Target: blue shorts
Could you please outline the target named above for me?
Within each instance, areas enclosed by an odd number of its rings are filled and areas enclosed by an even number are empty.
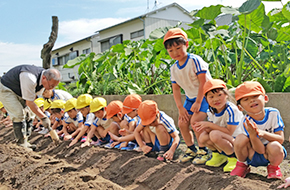
[[[159,141],[156,135],[155,138],[155,144],[153,146],[151,151],[159,152],[160,150],[160,146],[161,146]],[[171,147],[173,142],[173,139],[172,136],[168,145],[169,149]]]
[[[253,157],[251,161],[248,157],[247,160],[246,160],[249,166],[250,165],[255,167],[262,166],[268,166],[269,162],[270,161],[266,159],[263,154],[258,154],[260,153],[255,152]],[[285,148],[284,147],[283,145],[282,148],[283,146],[284,156],[285,154],[284,159],[287,157],[287,152]]]
[[[187,111],[189,115],[193,115],[193,112],[190,110],[193,104],[194,102],[195,104],[196,98],[191,99],[190,100],[187,96],[183,106]],[[204,97],[201,104],[200,109],[199,111],[207,113],[208,107],[209,109],[209,106],[205,98],[206,97]]]

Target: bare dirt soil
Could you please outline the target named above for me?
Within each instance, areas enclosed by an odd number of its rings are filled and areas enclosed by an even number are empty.
[[[182,190],[189,189],[244,189],[259,189],[263,190],[268,189],[275,189],[283,182],[285,178],[290,176],[290,160],[288,155],[281,165],[282,171],[284,176],[282,180],[266,179],[267,172],[265,167],[252,168],[251,173],[245,178],[236,177],[222,171],[222,167],[217,168],[213,168],[205,166],[196,166],[192,164],[171,163],[161,162],[156,159],[145,157],[142,153],[134,152],[122,151],[115,149],[106,149],[98,147],[92,147],[80,148],[80,142],[72,147],[68,148],[69,142],[63,142],[57,146],[53,144],[50,138],[46,138],[34,132],[30,138],[31,143],[37,144],[37,148],[34,152],[26,150],[17,146],[14,141],[13,129],[0,126],[0,190],[19,189],[45,189],[49,190],[56,189],[117,189],[155,190],[156,189],[178,189]],[[289,153],[290,151],[290,144],[288,141],[283,144]],[[182,143],[178,151],[179,155],[186,148]]]

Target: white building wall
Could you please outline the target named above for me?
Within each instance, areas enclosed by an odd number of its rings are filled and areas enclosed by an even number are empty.
[[[83,40],[58,49],[52,51],[52,55],[51,59],[58,57],[63,56],[67,54],[71,53],[71,50],[69,49],[73,48],[73,51],[77,51],[78,49],[79,54],[77,55],[81,55],[85,49],[91,48],[91,43],[89,38]],[[53,66],[51,62],[50,68],[54,68],[59,70],[62,75],[62,82],[69,82],[74,80],[70,77],[73,77],[73,75],[75,79],[78,79],[78,70],[79,66],[77,66],[71,69],[63,68],[63,65],[59,65]],[[58,54],[58,55],[55,54],[59,53]]]

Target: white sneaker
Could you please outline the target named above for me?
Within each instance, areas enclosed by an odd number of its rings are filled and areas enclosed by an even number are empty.
[[[46,128],[45,128],[37,133],[41,134],[45,134],[44,135],[48,133],[50,131]]]

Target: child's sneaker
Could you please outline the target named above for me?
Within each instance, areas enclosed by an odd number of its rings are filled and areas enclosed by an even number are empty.
[[[163,155],[164,155],[165,152],[163,151],[159,151],[158,155],[157,160],[165,162],[163,161],[167,161],[166,160]]]
[[[87,136],[83,136],[81,140],[81,142],[86,142]]]
[[[212,152],[212,158],[205,163],[205,165],[213,167],[218,167],[220,166],[227,161],[227,156],[224,155],[217,152]]]
[[[101,146],[109,142],[98,139],[97,141],[93,141],[92,140],[91,145],[96,146]]]
[[[48,133],[49,131],[47,128],[43,128],[42,130],[37,133],[42,134],[44,135]]]
[[[279,166],[274,166],[269,164],[267,167],[268,174],[267,178],[270,179],[281,179],[282,177],[282,175],[281,170]]]
[[[210,158],[210,154],[204,150],[200,149],[199,149],[196,154],[197,154],[195,158],[193,159],[192,163],[195,164],[205,164]]]
[[[129,142],[127,146],[127,150],[126,148],[127,151],[131,151],[135,149],[137,146],[137,144],[133,142]]]
[[[107,149],[115,148],[111,146],[114,141],[111,139],[110,138],[109,144],[108,142],[105,146],[104,144],[104,148],[109,148]]]
[[[233,176],[239,176],[244,178],[250,171],[250,167],[247,165],[241,162],[237,161],[236,166],[231,172],[230,175]]]
[[[234,157],[229,157],[227,158],[228,162],[224,167],[223,170],[225,172],[230,172],[235,168],[237,161],[238,160]]]
[[[181,163],[184,163],[192,161],[195,157],[196,157],[197,153],[192,151],[192,150],[188,148],[183,156],[180,160]]]

